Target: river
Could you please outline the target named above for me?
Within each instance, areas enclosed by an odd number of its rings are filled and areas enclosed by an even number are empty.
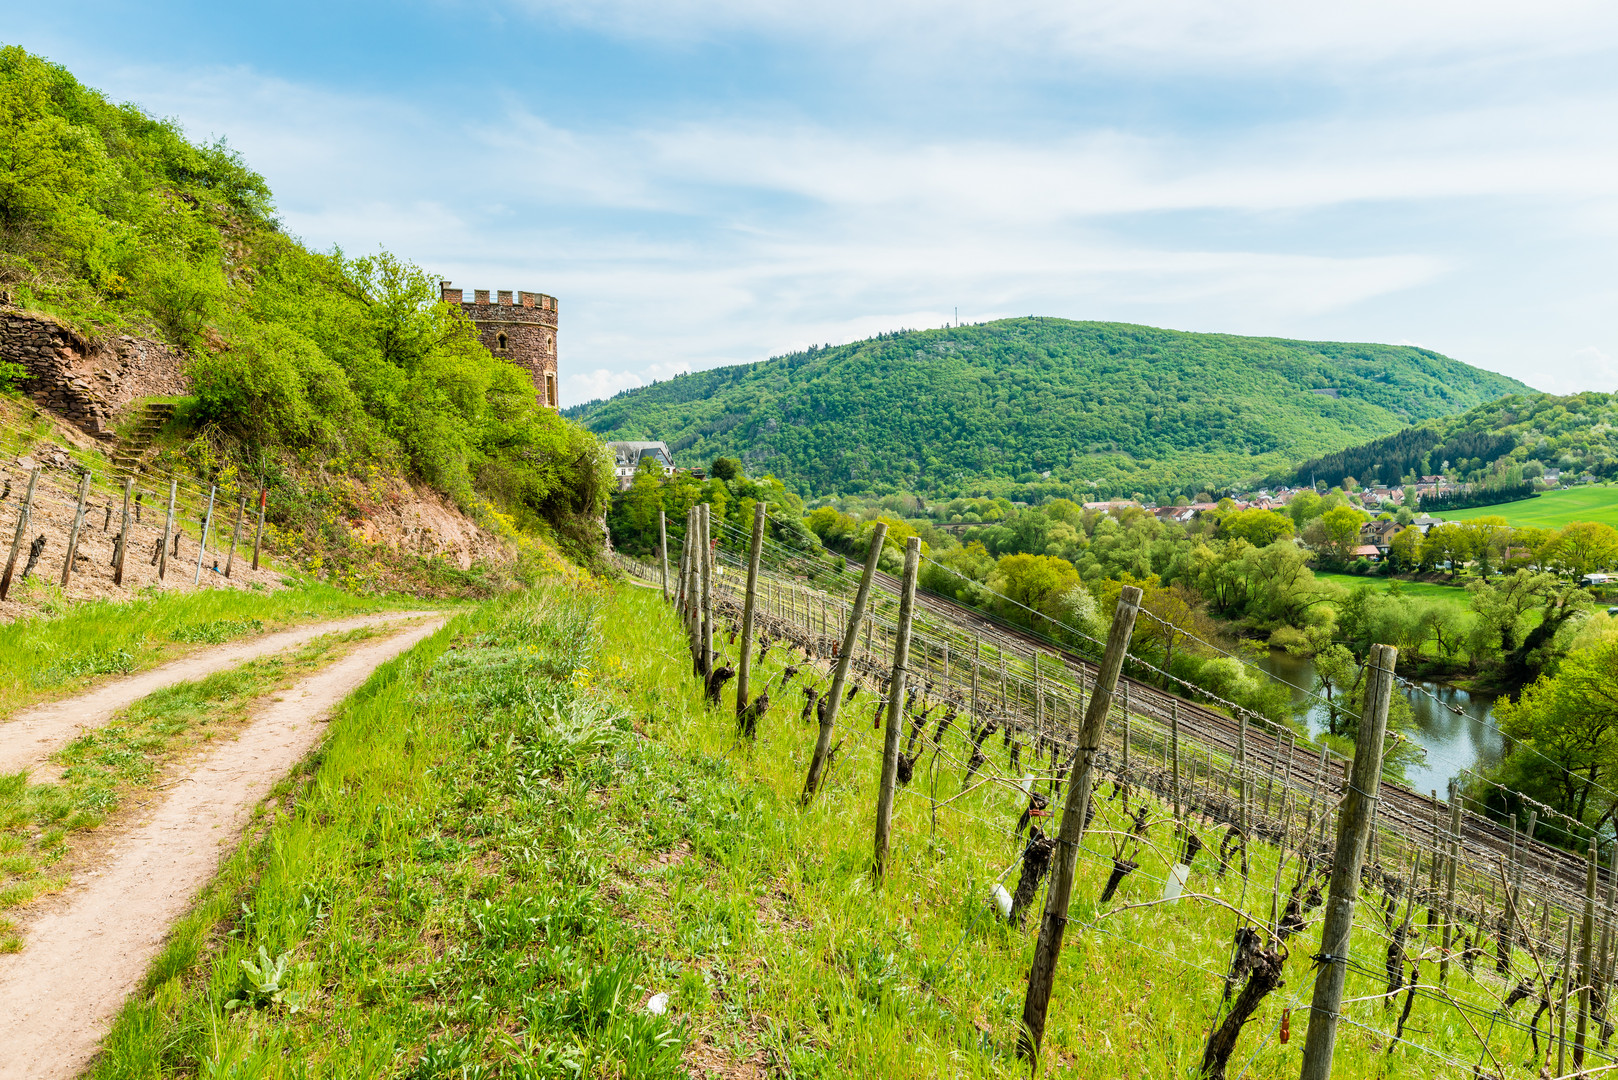
[[[1433,683],[1415,682],[1416,686],[1433,696],[1396,687],[1395,692],[1404,694],[1412,706],[1418,730],[1412,737],[1426,750],[1426,761],[1407,767],[1408,785],[1420,792],[1435,790],[1443,797],[1449,780],[1458,776],[1462,769],[1481,769],[1498,763],[1504,752],[1504,740],[1492,717],[1493,697]],[[1293,692],[1294,703],[1301,703],[1310,696],[1305,692],[1315,684],[1315,670],[1312,660],[1276,650],[1258,661],[1258,667],[1304,690]],[[1305,716],[1312,736],[1326,730],[1326,707],[1318,703]],[[1459,707],[1464,715],[1458,715],[1444,705]]]

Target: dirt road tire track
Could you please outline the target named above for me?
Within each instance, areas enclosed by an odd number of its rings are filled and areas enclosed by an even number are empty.
[[[51,755],[84,732],[104,725],[114,714],[155,691],[185,681],[196,680],[256,658],[280,652],[327,634],[438,614],[430,611],[394,612],[308,624],[253,639],[201,650],[138,674],[122,678],[82,694],[23,710],[7,721],[0,721],[0,775],[39,768]]]
[[[147,821],[123,836],[97,875],[75,886],[65,906],[32,924],[23,953],[0,957],[0,1080],[52,1080],[77,1076],[92,1059],[115,1014],[145,974],[174,920],[184,913],[238,841],[254,805],[320,741],[330,711],[383,664],[439,629],[449,617],[437,616],[429,623],[362,647],[262,704],[236,740],[223,742],[185,768],[185,783],[177,783]]]

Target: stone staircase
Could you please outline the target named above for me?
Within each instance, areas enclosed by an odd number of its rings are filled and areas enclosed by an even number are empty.
[[[173,416],[177,406],[172,402],[148,402],[143,407],[138,421],[128,436],[122,437],[109,455],[115,473],[126,474],[136,474],[142,470],[142,461],[149,446],[157,434]]]

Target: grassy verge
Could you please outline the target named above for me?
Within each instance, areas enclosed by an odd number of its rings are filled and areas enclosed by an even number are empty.
[[[677,626],[652,590],[542,591],[485,605],[383,669],[342,710],[320,755],[282,789],[275,809],[182,925],[105,1042],[97,1077],[682,1077],[709,1068],[728,1075],[1025,1077],[1014,1047],[1033,935],[996,921],[984,897],[1021,848],[1009,828],[1027,800],[1004,783],[981,784],[963,795],[956,734],[948,755],[924,757],[897,804],[893,870],[881,888],[869,875],[877,744],[867,695],[845,713],[847,742],[820,800],[800,811],[796,798],[814,733],[785,694],[752,744],[737,744],[730,709],[705,706],[693,684]],[[1105,913],[1095,902],[1130,819],[1104,789],[1084,851],[1046,1039],[1048,1064],[1100,1077],[1192,1075],[1210,1024],[1218,1021],[1237,908],[1267,916],[1274,855],[1255,845],[1249,876],[1218,874],[1214,853],[1199,856],[1190,882],[1204,897],[1153,907],[1162,886],[1170,826],[1155,803],[1140,865]],[[1416,1000],[1407,1042],[1389,1049],[1380,979],[1351,971],[1335,1069],[1343,1076],[1438,1077],[1478,1058],[1465,1018],[1431,1000]],[[1286,986],[1266,1000],[1243,1036],[1231,1070],[1253,1078],[1297,1075],[1319,922],[1292,943]],[[1352,952],[1363,971],[1381,972],[1387,932],[1367,902]],[[1449,990],[1486,1013],[1505,989],[1497,980],[1475,983],[1454,968]],[[1528,1037],[1498,1024],[1493,1051],[1513,1066],[1528,1057]],[[653,993],[669,993],[669,1012],[654,1016],[643,1007]],[[770,658],[761,680],[791,657]]]
[[[44,617],[22,619],[0,626],[0,718],[30,703],[76,691],[102,676],[124,674],[146,669],[197,648],[320,619],[420,606],[420,600],[402,595],[358,595],[323,584],[309,583],[270,592],[206,589],[183,593],[146,591],[127,601],[62,602]]]
[[[35,783],[25,771],[0,777],[0,952],[15,952],[23,948],[23,936],[6,914],[66,885],[71,865],[88,835],[112,817],[155,795],[150,786],[162,775],[165,766],[201,744],[225,734],[244,721],[253,702],[332,661],[357,643],[376,635],[372,628],[319,637],[288,653],[258,659],[196,681],[176,684],[147,696],[98,729],[87,732],[53,756],[62,769],[59,781]]]

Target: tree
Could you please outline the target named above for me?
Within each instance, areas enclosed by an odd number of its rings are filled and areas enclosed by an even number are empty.
[[[1013,602],[996,601],[1002,615],[1039,630],[1050,632],[1050,624],[1044,620],[1031,618],[1026,608],[1054,619],[1062,620],[1070,604],[1064,604],[1065,595],[1074,588],[1082,588],[1082,581],[1073,566],[1064,560],[1048,556],[1018,553],[1001,558],[990,580],[990,587]]]
[[[1321,514],[1321,498],[1313,491],[1305,491],[1294,495],[1286,505],[1286,511],[1293,521],[1296,529],[1301,530],[1303,526]]]
[[[1294,522],[1288,517],[1270,510],[1254,507],[1232,513],[1224,517],[1220,524],[1220,533],[1225,536],[1244,539],[1256,547],[1264,547],[1280,539],[1291,536],[1294,531]]]
[[[1316,691],[1325,697],[1327,704],[1327,727],[1330,734],[1337,736],[1345,735],[1347,726],[1345,707],[1349,693],[1357,683],[1360,675],[1360,664],[1351,651],[1342,644],[1333,644],[1315,655]]]
[[[1516,658],[1515,663],[1522,665],[1528,662],[1524,648],[1527,643],[1527,613],[1536,606],[1544,605],[1553,623],[1548,632],[1553,635],[1577,610],[1577,596],[1583,596],[1582,590],[1570,589],[1552,574],[1520,570],[1491,582],[1475,581],[1467,586],[1471,609],[1477,615],[1472,632],[1472,643],[1475,661],[1482,654]],[[1534,648],[1542,646],[1547,638],[1545,634],[1536,634]],[[1569,600],[1576,606],[1569,609]]]
[[[1511,528],[1502,516],[1482,516],[1456,525],[1465,536],[1468,554],[1477,562],[1479,576],[1488,577],[1494,563],[1502,561],[1511,536]]]
[[[716,457],[710,462],[709,475],[722,481],[730,481],[740,478],[743,474],[741,462],[733,458],[725,457]]]
[[[1454,523],[1447,522],[1432,527],[1425,536],[1423,547],[1423,554],[1426,561],[1436,567],[1448,566],[1452,579],[1471,556],[1470,537],[1467,530]]]
[[[1354,548],[1358,546],[1361,526],[1364,520],[1364,514],[1343,504],[1323,513],[1321,520],[1327,545],[1331,554],[1340,561],[1347,562],[1352,556]]]
[[[1394,534],[1389,543],[1388,557],[1397,569],[1407,571],[1417,569],[1422,563],[1424,538],[1420,528],[1408,526]]]
[[[1510,739],[1508,755],[1496,775],[1500,780],[1597,829],[1614,817],[1615,802],[1603,789],[1611,786],[1618,761],[1618,681],[1611,676],[1618,668],[1618,639],[1610,638],[1592,648],[1569,654],[1554,675],[1544,675],[1523,690],[1515,701],[1503,699],[1496,703],[1495,714],[1502,732]]]
[[[1576,522],[1563,527],[1556,536],[1554,543],[1554,558],[1557,564],[1574,577],[1580,577],[1612,566],[1618,559],[1618,531],[1608,524],[1592,522]]]
[[[639,554],[654,551],[658,536],[658,514],[663,509],[662,486],[662,469],[654,458],[646,457],[641,460],[628,490],[622,498],[623,509],[622,522],[633,539],[630,549]],[[617,522],[614,522],[613,537],[620,544]]]

